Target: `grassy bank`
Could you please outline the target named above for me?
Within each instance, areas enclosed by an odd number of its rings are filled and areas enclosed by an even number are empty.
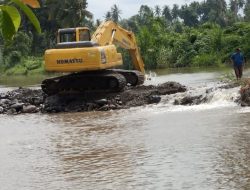
[[[42,57],[25,57],[20,60],[20,63],[15,64],[14,62],[12,67],[3,64],[0,69],[0,72],[4,75],[10,76],[13,75],[30,75],[43,74],[45,73],[44,66],[44,61]]]

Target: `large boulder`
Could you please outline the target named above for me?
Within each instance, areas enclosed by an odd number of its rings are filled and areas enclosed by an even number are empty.
[[[241,96],[241,106],[250,106],[250,87],[249,85],[245,85],[247,86],[241,88],[240,92]]]

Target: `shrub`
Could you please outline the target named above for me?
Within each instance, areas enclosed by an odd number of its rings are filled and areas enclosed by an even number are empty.
[[[9,53],[9,55],[4,58],[4,63],[6,68],[9,68],[14,66],[20,63],[21,61],[21,53],[18,51],[13,51]]]
[[[242,42],[242,38],[239,36],[235,35],[231,35],[229,36],[225,36],[222,41],[222,46],[224,47],[224,51],[228,53],[234,51],[236,47],[241,47],[242,44],[245,44],[243,43]]]
[[[210,52],[213,51],[212,46],[212,41],[211,36],[205,35],[200,35],[195,42],[193,48],[194,46],[194,48],[197,52],[201,54],[205,54]]]
[[[30,71],[29,70],[28,74],[31,75],[44,74],[45,72],[44,67],[42,66],[38,68]]]
[[[166,49],[168,48],[162,47],[161,47],[158,53],[157,58],[157,67],[160,68],[171,67],[171,54],[170,50]]]
[[[40,68],[42,63],[42,59],[37,57],[26,57],[28,58],[24,59],[23,63],[27,69],[28,70],[32,70]]]
[[[221,62],[221,61],[218,55],[214,54],[199,54],[201,55],[196,55],[192,60],[192,66],[196,67],[211,66],[219,66]]]
[[[13,67],[7,70],[6,70],[5,74],[6,72],[6,75],[26,75],[27,74],[27,70],[25,66],[21,65],[17,65]]]

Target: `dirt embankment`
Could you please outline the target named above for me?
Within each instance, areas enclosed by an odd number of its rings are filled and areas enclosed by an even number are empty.
[[[50,96],[49,97],[40,90],[35,90],[24,88],[19,88],[19,89],[0,94],[0,114],[10,114],[33,113],[41,112],[43,113],[70,112],[93,111],[93,110],[106,111],[113,109],[122,109],[149,104],[156,103],[160,103],[162,95],[172,94],[186,91],[186,87],[178,83],[174,82],[167,82],[157,86],[147,86],[127,87],[124,91],[117,93],[94,93],[74,94],[61,94]]]

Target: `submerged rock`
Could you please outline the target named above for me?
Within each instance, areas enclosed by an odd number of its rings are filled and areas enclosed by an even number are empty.
[[[175,105],[195,105],[200,103],[201,101],[202,96],[201,95],[199,96],[193,96],[187,95],[189,96],[186,96],[180,99],[176,99],[174,102]]]
[[[151,95],[153,96],[149,96],[148,99],[148,104],[160,103],[159,102],[161,101],[161,97],[158,95]]]

